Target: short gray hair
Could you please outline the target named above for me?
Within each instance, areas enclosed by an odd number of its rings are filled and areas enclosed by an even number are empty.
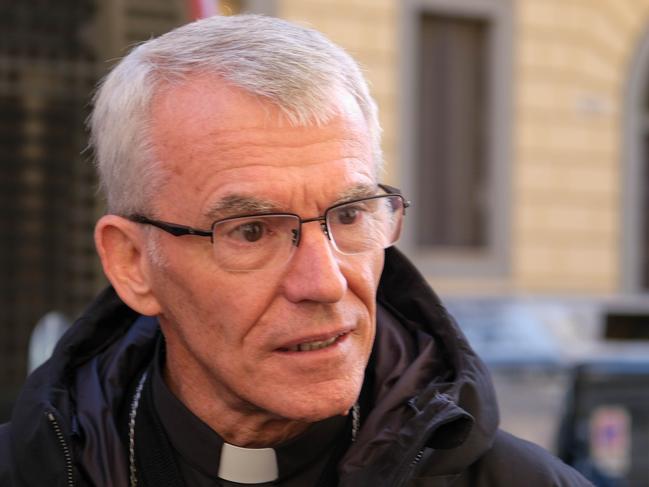
[[[109,212],[123,215],[148,209],[154,190],[162,184],[165,174],[157,165],[151,146],[149,108],[157,89],[162,85],[181,82],[194,74],[213,74],[250,93],[261,97],[278,106],[291,125],[299,126],[324,124],[337,114],[340,93],[348,93],[356,100],[366,121],[371,139],[374,162],[377,169],[382,165],[379,122],[377,108],[359,67],[349,54],[318,32],[277,18],[252,15],[216,16],[193,22],[135,47],[106,77],[100,85],[94,98],[94,109],[89,120],[90,140]]]

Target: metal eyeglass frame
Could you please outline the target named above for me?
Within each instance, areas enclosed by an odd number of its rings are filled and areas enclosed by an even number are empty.
[[[304,219],[294,213],[282,212],[259,213],[238,215],[217,220],[212,223],[210,230],[204,230],[159,220],[151,219],[145,216],[138,214],[126,216],[127,219],[136,223],[152,225],[176,237],[188,235],[203,237],[209,237],[212,244],[214,240],[214,226],[225,221],[241,218],[246,218],[260,216],[292,216],[297,218],[298,222],[298,226],[297,233],[294,237],[293,244],[297,247],[300,241],[302,224],[316,221],[320,222],[321,227],[324,233],[330,241],[334,241],[329,233],[326,222],[327,215],[331,211],[342,206],[356,202],[380,198],[387,196],[397,196],[401,198],[403,206],[403,213],[405,216],[405,209],[412,205],[410,201],[406,200],[399,189],[385,184],[378,184],[378,187],[382,189],[386,194],[371,196],[342,202],[328,207],[321,216]]]

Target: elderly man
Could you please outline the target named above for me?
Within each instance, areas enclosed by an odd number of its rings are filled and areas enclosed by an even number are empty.
[[[379,183],[381,152],[377,111],[357,66],[346,53],[315,32],[271,17],[214,17],[190,24],[137,47],[109,74],[98,91],[91,120],[92,142],[109,211],[95,225],[96,246],[111,285],[63,337],[49,362],[31,375],[18,401],[11,423],[0,430],[0,483],[4,486],[225,486],[247,484],[290,486],[577,486],[589,483],[543,450],[499,431],[496,403],[487,373],[431,290],[408,261],[395,249],[408,203],[397,189]]]

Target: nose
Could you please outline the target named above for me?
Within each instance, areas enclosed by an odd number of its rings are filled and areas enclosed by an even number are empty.
[[[334,303],[342,299],[347,289],[347,281],[342,272],[333,247],[319,224],[314,222],[303,226],[299,244],[294,253],[288,265],[283,281],[283,289],[287,299],[293,302],[307,301],[325,303]]]

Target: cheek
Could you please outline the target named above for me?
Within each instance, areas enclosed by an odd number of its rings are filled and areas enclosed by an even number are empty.
[[[346,262],[341,265],[343,272],[347,279],[350,290],[360,298],[370,310],[374,310],[375,306],[376,293],[383,268],[384,262],[384,251],[382,250],[375,253],[352,256]]]
[[[343,271],[347,277],[349,289],[350,291],[367,312],[367,320],[365,331],[362,336],[363,346],[367,355],[365,360],[369,357],[374,341],[376,326],[376,293],[383,267],[384,261],[384,251],[382,250],[374,254],[355,256],[343,266]],[[367,364],[364,362],[363,367]]]
[[[227,342],[231,345],[235,342],[241,342],[273,300],[273,290],[276,285],[272,276],[260,276],[259,272],[252,274],[227,273],[208,264],[204,258],[193,259],[185,254],[181,262],[175,262],[172,253],[166,264],[157,270],[154,282],[154,292],[164,306],[163,315],[182,330],[192,329],[199,341],[205,341],[208,336],[213,340],[215,333],[219,338],[218,342]]]
[[[241,341],[254,329],[255,325],[271,305],[275,295],[276,284],[271,276],[260,276],[256,274],[225,274],[219,279],[215,280],[212,285],[199,291],[202,295],[201,304],[196,303],[205,309],[205,312],[211,315],[209,321],[217,324],[222,328],[226,328],[220,331],[228,336],[237,335]]]

